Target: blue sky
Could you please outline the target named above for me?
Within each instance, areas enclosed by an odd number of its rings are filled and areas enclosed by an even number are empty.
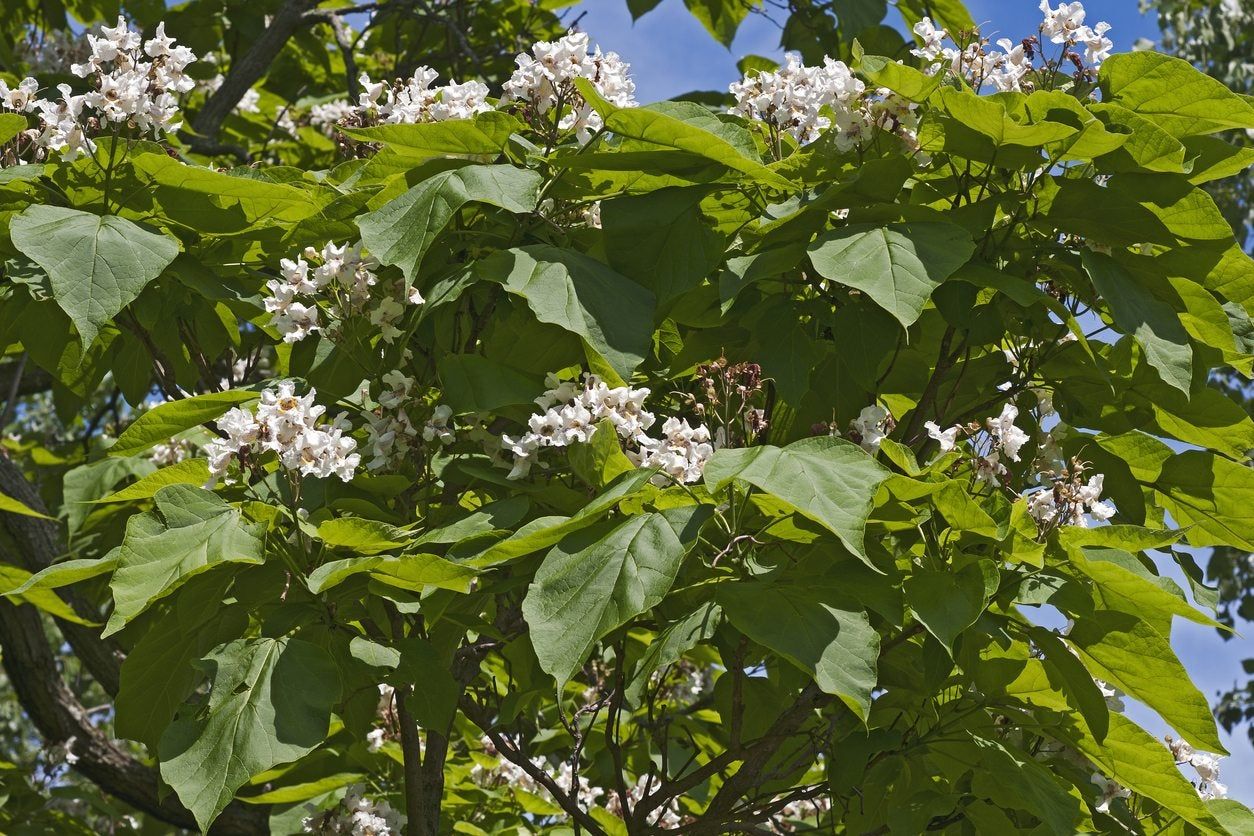
[[[623,0],[584,0],[574,11],[584,14],[579,26],[606,50],[616,51],[631,64],[639,101],[652,102],[694,90],[723,90],[739,76],[735,63],[747,53],[779,57],[779,28],[760,16],[752,15],[744,22],[730,51],[717,44],[688,13],[681,0],[664,0],[655,10],[633,23]],[[1244,638],[1223,642],[1214,631],[1177,618],[1172,641],[1200,690],[1210,699],[1241,676],[1241,659],[1254,655],[1254,647]],[[1040,20],[1037,3],[1026,0],[967,0],[968,8],[986,35],[1016,39],[1035,33]],[[1094,0],[1086,4],[1089,24],[1104,19],[1112,24],[1111,36],[1118,50],[1127,49],[1140,38],[1155,41],[1159,33],[1153,16],[1139,14],[1137,0]],[[1242,728],[1234,736],[1223,736],[1232,756],[1224,761],[1222,776],[1233,797],[1254,806],[1254,754]],[[1132,717],[1160,737],[1169,730],[1152,712],[1133,704],[1129,710]],[[1159,563],[1163,571],[1185,585],[1175,568]],[[1244,625],[1247,636],[1254,625]]]

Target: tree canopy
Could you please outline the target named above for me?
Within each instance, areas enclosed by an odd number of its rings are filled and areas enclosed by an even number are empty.
[[[6,435],[0,465],[0,653],[13,697],[0,822],[15,832],[433,833],[1018,832],[1245,833],[1254,817],[1225,793],[1216,720],[1169,643],[1175,617],[1219,627],[1194,548],[1254,549],[1254,420],[1210,379],[1215,369],[1250,375],[1254,266],[1206,186],[1241,173],[1252,160],[1223,134],[1254,129],[1252,101],[1175,56],[1121,52],[1079,4],[1047,5],[1038,31],[989,45],[959,3],[898,4],[912,41],[884,23],[884,3],[788,4],[784,65],[753,57],[728,92],[641,105],[627,63],[559,15],[564,2],[224,5],[200,0],[180,6],[41,6],[4,23],[9,76],[0,90],[0,326]],[[751,4],[693,1],[688,8],[726,43]],[[1174,731],[1160,741],[1124,713],[1134,699]],[[1178,564],[1188,590],[1162,574]]]

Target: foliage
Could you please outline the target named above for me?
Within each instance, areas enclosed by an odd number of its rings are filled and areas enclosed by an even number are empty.
[[[1165,47],[1238,92],[1249,94],[1254,85],[1250,70],[1254,65],[1254,43],[1251,39],[1252,10],[1238,2],[1180,2],[1161,0],[1143,5],[1157,12]],[[1249,551],[1239,548],[1220,547],[1213,551],[1206,568],[1208,579],[1218,587],[1217,618],[1229,627],[1254,616],[1254,588]],[[1246,169],[1218,179],[1196,177],[1208,190],[1248,251],[1254,229],[1251,219],[1251,194],[1254,182]],[[1254,658],[1244,661],[1245,685],[1238,684],[1221,696],[1215,713],[1229,732],[1243,724],[1254,743],[1254,681]],[[1251,393],[1246,380],[1238,373],[1217,374],[1217,384],[1251,412]],[[1254,159],[1248,132],[1231,130],[1222,137],[1225,141],[1243,147],[1245,155]],[[1195,167],[1203,174],[1211,164],[1204,145],[1197,145]]]
[[[13,358],[1,476],[5,601],[0,603],[0,648],[13,691],[56,765],[31,756],[0,775],[31,826],[84,830],[169,825],[227,832],[395,832],[403,815],[408,833],[693,830],[1244,832],[1251,813],[1224,795],[1212,712],[1170,647],[1175,616],[1213,625],[1213,592],[1195,578],[1189,595],[1158,571],[1177,545],[1252,549],[1254,420],[1206,381],[1218,366],[1249,371],[1254,265],[1176,147],[1206,145],[1215,171],[1239,172],[1248,160],[1214,133],[1254,127],[1254,106],[1177,58],[1109,52],[1103,29],[1081,27],[1071,9],[1050,9],[1031,51],[981,47],[957,3],[939,4],[953,37],[922,20],[913,52],[868,16],[867,41],[836,32],[853,66],[808,57],[750,71],[732,113],[690,101],[636,105],[625,64],[574,34],[526,50],[509,81],[435,87],[423,71],[337,111],[324,133],[298,121],[280,143],[260,121],[224,132],[257,165],[222,164],[239,149],[208,146],[137,114],[166,107],[159,30],[92,33],[133,56],[79,75],[60,101],[18,102],[0,180],[0,340]],[[279,46],[327,84],[374,38],[423,45],[392,11],[337,53]],[[66,762],[105,791],[89,813],[44,801]],[[1159,742],[1122,714],[1124,695],[1149,707],[1180,737]],[[724,40],[741,17],[737,3],[688,4]],[[547,4],[502,4],[492,20],[505,27],[526,9],[556,27]],[[74,651],[63,672],[44,633],[55,630]],[[184,103],[199,124],[214,98],[188,89]],[[27,364],[52,394],[22,400]],[[130,98],[103,95],[121,77],[140,91]]]

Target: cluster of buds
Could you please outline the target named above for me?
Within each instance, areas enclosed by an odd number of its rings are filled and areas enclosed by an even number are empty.
[[[689,405],[697,416],[704,419],[715,428],[713,437],[715,447],[740,447],[749,446],[760,438],[767,428],[766,412],[757,405],[762,401],[765,379],[759,364],[748,362],[732,363],[722,356],[715,360],[697,367],[698,396],[689,398]]]

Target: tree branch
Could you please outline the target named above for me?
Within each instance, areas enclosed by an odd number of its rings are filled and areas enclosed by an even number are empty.
[[[57,522],[23,515],[2,514],[2,525],[18,546],[19,565],[31,572],[37,572],[49,566],[66,551]],[[108,694],[117,695],[120,679],[120,651],[115,644],[101,639],[97,629],[57,619],[58,627],[80,658],[87,669]],[[0,491],[41,513],[48,513],[41,497],[14,462],[0,455]],[[99,611],[78,594],[69,590],[59,590],[58,594],[85,620],[96,621],[100,616]]]
[[[266,72],[288,41],[302,27],[318,19],[305,17],[317,4],[318,0],[286,0],[245,55],[233,62],[221,86],[209,98],[193,120],[192,127],[195,135],[189,139],[193,149],[205,151],[220,150],[217,140],[223,122],[234,110],[244,95]]]

